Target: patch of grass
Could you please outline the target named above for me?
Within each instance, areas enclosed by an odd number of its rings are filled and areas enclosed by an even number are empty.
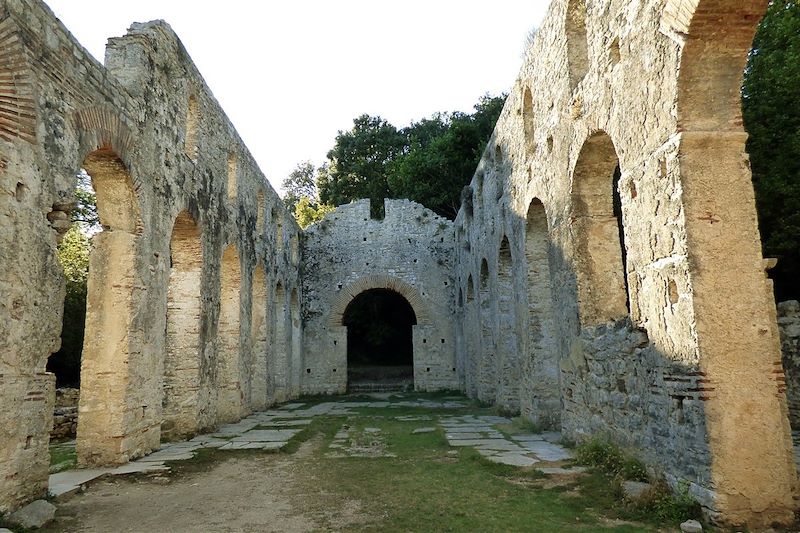
[[[619,477],[624,480],[640,481],[645,482],[649,481],[647,470],[642,462],[626,454],[617,446],[611,443],[597,439],[591,439],[575,447],[577,463],[597,468],[612,477]]]
[[[75,445],[57,444],[52,444],[49,449],[50,455],[50,473],[55,473],[70,469],[75,468],[77,464],[77,455]]]
[[[652,528],[626,524],[610,527],[602,521],[595,502],[580,493],[565,495],[563,489],[544,489],[526,485],[518,480],[537,480],[545,475],[533,469],[523,469],[489,462],[472,448],[450,448],[442,430],[428,433],[412,434],[414,428],[434,425],[431,421],[396,421],[395,416],[421,414],[418,409],[392,409],[392,417],[383,417],[355,415],[335,426],[333,433],[345,422],[353,428],[377,427],[390,452],[397,458],[326,458],[324,448],[318,451],[314,460],[307,460],[309,491],[323,485],[327,491],[315,503],[323,508],[334,508],[346,501],[357,500],[371,521],[347,526],[347,531],[450,531],[454,532],[483,531],[619,531],[624,532],[647,531]]]
[[[638,460],[627,455],[616,445],[597,439],[592,439],[576,446],[577,463],[593,467],[592,474],[581,481],[581,490],[592,499],[598,501],[622,518],[652,522],[658,524],[671,523],[675,524],[691,518],[702,519],[701,506],[690,497],[687,487],[683,487],[675,493],[663,479],[651,480],[644,465]],[[625,499],[622,490],[622,483],[627,480],[649,482],[653,486],[640,497],[634,500]]]
[[[637,519],[654,520],[663,523],[669,522],[677,524],[691,518],[702,520],[701,506],[689,495],[688,487],[681,487],[675,494],[665,481],[661,480],[653,484],[653,487],[638,499],[631,502],[625,502],[625,508],[629,517]]]

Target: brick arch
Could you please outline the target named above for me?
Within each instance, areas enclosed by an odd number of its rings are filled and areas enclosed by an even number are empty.
[[[35,128],[36,124],[35,83],[29,59],[22,40],[16,30],[16,23],[9,17],[0,22],[0,76],[3,80],[3,98],[0,98],[0,137],[8,142],[18,138],[31,143],[36,143]]]
[[[765,12],[769,0],[668,0],[662,14],[662,31],[667,29],[686,37],[681,55],[677,94],[679,129],[683,131],[742,131],[741,100],[740,93],[744,69],[754,36],[760,20]]]
[[[113,151],[129,168],[134,144],[134,136],[131,128],[128,123],[118,111],[107,106],[100,105],[87,107],[77,110],[72,117],[73,126],[78,134],[80,150],[79,156],[81,160],[88,154],[98,150]]]
[[[418,325],[429,324],[430,318],[427,307],[416,289],[410,285],[394,277],[386,275],[372,275],[363,277],[347,286],[342,288],[332,304],[329,322],[329,326],[342,326],[345,311],[350,302],[358,295],[367,290],[374,289],[387,289],[396,292],[405,298],[411,306],[416,316]]]

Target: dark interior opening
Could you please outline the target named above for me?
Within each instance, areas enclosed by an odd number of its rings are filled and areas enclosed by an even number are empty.
[[[627,251],[625,243],[625,237],[623,221],[622,204],[619,188],[619,184],[621,177],[621,170],[618,164],[614,171],[612,183],[612,191],[613,197],[612,202],[613,210],[613,214],[616,219],[620,244],[623,273],[623,278],[626,297],[626,303],[628,310],[628,314],[630,314],[630,298],[627,275]]]
[[[350,303],[344,312],[343,323],[347,331],[348,389],[354,390],[353,385],[374,385],[375,389],[395,388],[400,389],[413,387],[413,355],[412,326],[416,324],[416,317],[413,309],[407,300],[397,292],[386,289],[370,289],[359,294]]]

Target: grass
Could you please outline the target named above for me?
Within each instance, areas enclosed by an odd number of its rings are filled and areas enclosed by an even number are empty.
[[[372,518],[369,522],[348,526],[347,531],[509,531],[615,531],[626,532],[655,530],[652,523],[610,524],[603,514],[606,509],[613,510],[614,499],[605,497],[598,501],[594,492],[584,492],[581,481],[546,490],[536,485],[546,476],[539,471],[491,463],[471,448],[449,448],[441,429],[431,433],[411,434],[414,428],[433,426],[440,415],[457,415],[461,411],[477,414],[490,414],[492,409],[472,407],[446,411],[428,408],[357,408],[358,416],[315,419],[307,429],[307,438],[322,433],[324,445],[316,451],[314,461],[306,461],[310,469],[308,492],[313,501],[325,508],[336,508],[346,501],[359,500],[363,512]],[[395,454],[397,458],[326,458],[327,446],[343,423],[349,425],[351,438],[356,439],[366,427],[378,427],[387,452]],[[400,421],[395,417],[408,415],[429,416],[434,420]],[[605,481],[605,493],[609,493],[609,484]]]
[[[74,443],[69,444],[65,443],[52,443],[49,448],[50,456],[50,474],[55,473],[77,467],[77,458],[76,449]]]
[[[171,476],[183,476],[212,469],[215,464],[233,458],[249,458],[296,454],[309,439],[314,441],[303,449],[304,457],[296,459],[298,482],[303,490],[305,509],[323,522],[320,529],[370,532],[431,531],[444,532],[527,531],[546,532],[579,531],[628,532],[655,531],[665,527],[675,530],[680,521],[690,518],[680,499],[665,500],[663,486],[653,492],[652,498],[634,508],[621,499],[621,479],[641,479],[646,473],[643,466],[616,449],[601,442],[590,443],[576,449],[580,461],[593,465],[589,474],[556,480],[532,468],[519,468],[490,462],[471,448],[449,446],[437,421],[444,416],[492,414],[492,408],[464,400],[466,407],[451,409],[431,407],[353,407],[350,415],[314,417],[281,451],[199,449],[191,460],[170,462]],[[373,439],[382,441],[377,449],[397,457],[334,457],[329,446],[343,425],[348,425],[349,444],[370,446]],[[343,525],[336,522],[342,510],[351,502],[358,502],[358,516],[367,517],[362,521]],[[539,429],[520,417],[500,429],[514,433]],[[299,399],[307,407],[319,402],[358,401],[353,397],[323,397]],[[404,394],[395,400],[438,399],[455,395],[447,392],[436,394]],[[413,434],[413,429],[435,426],[437,431]],[[406,416],[428,418],[421,420],[397,420]],[[366,433],[364,428],[379,428],[379,433]],[[376,398],[367,396],[362,401],[376,402]]]
[[[576,446],[576,458],[579,463],[592,467],[592,480],[587,483],[587,493],[591,493],[596,499],[609,495],[614,499],[605,503],[618,517],[637,520],[650,520],[662,523],[679,523],[690,518],[702,520],[700,505],[691,498],[687,487],[683,487],[675,493],[662,478],[650,476],[643,463],[625,453],[618,447],[608,442],[597,439],[593,439]],[[631,501],[623,497],[622,484],[627,480],[634,481],[649,482],[653,486],[639,498]]]

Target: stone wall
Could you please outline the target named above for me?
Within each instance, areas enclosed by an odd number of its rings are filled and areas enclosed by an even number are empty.
[[[712,486],[709,445],[706,437],[703,378],[697,368],[688,368],[667,358],[653,346],[644,330],[633,327],[627,318],[618,321],[584,329],[572,342],[569,354],[560,364],[563,393],[562,432],[571,440],[579,442],[588,438],[614,441],[626,450],[632,450],[660,475],[664,475],[675,485],[684,484],[692,496],[705,507],[714,508],[714,494],[707,488]]]
[[[385,200],[385,219],[371,219],[369,200],[361,200],[340,207],[306,230],[302,246],[303,264],[302,282],[303,294],[304,353],[302,391],[310,394],[344,392],[347,386],[347,329],[341,322],[348,303],[361,292],[375,288],[387,288],[400,293],[412,305],[418,322],[413,328],[414,385],[416,390],[459,389],[454,355],[453,312],[454,300],[452,223],[420,205],[406,200]]]
[[[643,2],[554,0],[538,31],[468,189],[455,223],[457,299],[457,356],[468,394],[521,412],[536,422],[560,424],[570,438],[601,434],[625,446],[676,483],[688,483],[714,518],[755,527],[792,520],[799,490],[788,421],[774,299],[765,275],[739,101],[742,72],[758,21],[767,1],[653,0]]]
[[[782,346],[783,365],[786,382],[786,389],[789,417],[793,430],[800,431],[800,302],[793,300],[779,303],[777,307],[778,315],[778,323],[780,331]]]
[[[275,299],[278,289],[290,295],[299,287],[298,227],[262,174],[170,27],[162,21],[133,25],[126,36],[109,40],[104,66],[90,56],[42,3],[32,0],[0,1],[0,67],[4,94],[0,108],[0,336],[0,513],[47,493],[48,440],[53,421],[54,377],[44,371],[48,356],[59,348],[65,282],[56,257],[56,243],[69,226],[77,173],[84,168],[92,178],[103,231],[93,237],[77,439],[79,462],[84,465],[119,464],[158,448],[162,439],[189,435],[243,415],[298,391],[275,379],[277,363],[291,347],[289,339],[275,334],[291,317]]]
[[[64,439],[75,438],[77,431],[78,413],[79,393],[79,389],[67,388],[58,388],[56,392],[55,406],[53,416],[53,426],[50,432],[50,438],[59,440]]]
[[[413,336],[415,387],[421,391],[457,387],[544,426],[561,427],[568,438],[599,436],[618,442],[677,485],[687,485],[713,518],[757,528],[793,520],[799,494],[788,413],[796,411],[796,374],[791,355],[781,360],[781,345],[770,281],[765,276],[739,100],[742,73],[755,29],[768,0],[554,0],[528,52],[453,224],[408,201],[386,201],[384,220],[372,220],[367,200],[341,207],[303,235],[263,176],[171,29],[163,21],[133,25],[126,36],[109,40],[104,66],[93,60],[43,4],[34,0],[0,0],[0,190],[0,440],[0,513],[44,494],[47,488],[48,438],[53,419],[53,377],[45,372],[46,358],[58,348],[65,283],[54,250],[69,223],[77,172],[84,168],[93,179],[103,231],[93,239],[77,440],[79,460],[83,465],[119,463],[156,449],[162,439],[187,436],[301,393],[334,393],[346,390],[346,331],[341,319],[349,302],[363,290],[388,287],[406,298],[418,317]],[[796,340],[796,304],[781,305],[784,351],[790,355]]]

